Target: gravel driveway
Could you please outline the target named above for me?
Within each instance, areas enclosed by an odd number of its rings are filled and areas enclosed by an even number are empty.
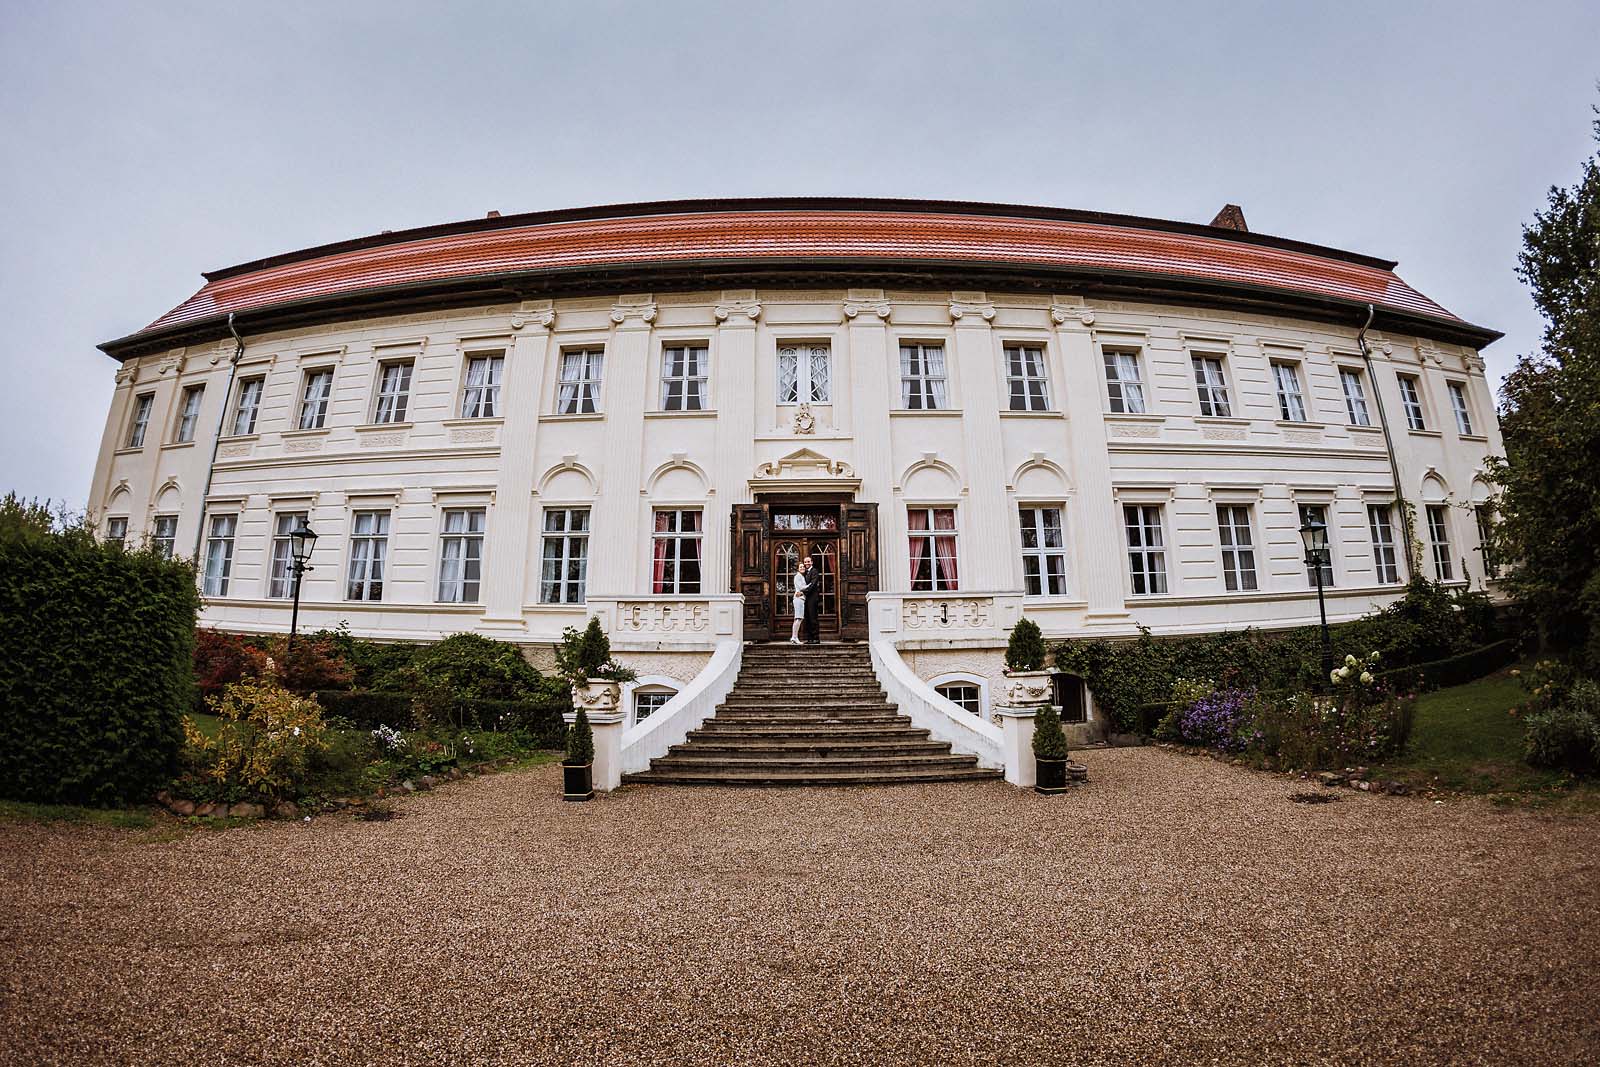
[[[459,783],[398,803],[404,817],[384,823],[344,819],[172,834],[0,823],[0,1064],[664,1064],[1597,1063],[1600,1048],[1600,820],[1347,793],[1325,806],[1289,802],[1304,785],[1158,749],[1084,751],[1092,781],[1067,797],[1045,798],[991,782],[792,792],[636,786],[584,806],[559,802],[556,766]]]

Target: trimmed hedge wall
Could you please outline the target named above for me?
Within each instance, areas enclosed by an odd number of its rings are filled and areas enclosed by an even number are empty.
[[[1419,692],[1465,684],[1486,676],[1517,661],[1521,654],[1521,638],[1508,638],[1452,657],[1378,673],[1375,678],[1397,690]],[[1180,704],[1175,700],[1138,705],[1133,716],[1134,732],[1149,736],[1164,717]]]
[[[479,699],[460,699],[449,702],[441,719],[444,725],[459,729],[498,730],[522,730],[533,734],[540,747],[561,748],[564,744],[566,726],[564,714],[572,709],[570,700],[526,701]],[[353,691],[319,691],[313,695],[329,715],[345,718],[360,728],[371,729],[381,725],[404,729],[412,728],[415,717],[413,707],[416,698],[411,693],[357,690]]]
[[[104,804],[146,799],[173,779],[183,739],[182,718],[193,702],[192,661],[199,599],[192,567],[145,550],[127,551],[117,545],[97,543],[85,528],[61,532],[9,531],[0,540],[0,713],[0,796],[44,803]]]

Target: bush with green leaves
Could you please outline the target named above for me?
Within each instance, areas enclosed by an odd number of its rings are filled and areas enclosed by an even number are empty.
[[[1024,617],[1014,625],[1009,636],[1005,656],[1006,668],[1011,671],[1038,671],[1045,667],[1047,649],[1041,630],[1035,622]]]
[[[1123,730],[1136,729],[1142,709],[1171,700],[1174,683],[1183,678],[1203,678],[1224,689],[1256,689],[1268,692],[1304,691],[1322,684],[1320,631],[1316,626],[1277,631],[1244,630],[1161,639],[1143,630],[1137,639],[1126,641],[1067,640],[1053,648],[1055,667],[1083,675],[1099,708]],[[1444,589],[1440,584],[1416,579],[1398,602],[1372,615],[1330,628],[1335,658],[1380,652],[1382,664],[1390,669],[1440,660],[1477,649],[1499,636],[1482,594]],[[1153,709],[1156,720],[1169,709]]]
[[[1525,716],[1525,759],[1535,767],[1562,769],[1578,774],[1591,774],[1600,769],[1600,684],[1588,679],[1576,679],[1546,705]]]
[[[578,708],[575,719],[568,729],[566,735],[566,749],[565,762],[574,765],[592,763],[594,758],[594,745],[592,728],[584,709]]]
[[[102,804],[144,799],[168,783],[178,767],[183,717],[194,701],[193,655],[198,598],[193,567],[148,550],[98,542],[86,521],[51,513],[46,506],[21,501],[12,494],[0,503],[0,679],[0,796],[47,803]]]
[[[1035,716],[1032,743],[1033,752],[1037,759],[1054,760],[1066,759],[1068,755],[1067,743],[1058,712],[1054,706],[1049,703],[1039,706]]]
[[[358,638],[352,635],[347,623],[341,622],[338,627],[313,632],[306,635],[307,639],[325,644],[337,652],[339,657],[352,670],[351,689],[393,691],[401,686],[400,674],[426,646],[418,643],[378,641]]]
[[[564,630],[561,642],[556,648],[557,669],[570,686],[580,686],[589,681],[627,682],[635,680],[637,676],[635,672],[612,659],[610,643],[598,617],[591,617],[583,632],[569,626]]]
[[[178,793],[201,799],[232,801],[245,799],[273,801],[298,797],[309,782],[309,761],[311,753],[327,745],[327,727],[318,704],[267,679],[250,679],[229,685],[210,707],[222,722],[214,737],[205,733],[191,720],[185,719],[186,755],[191,772],[177,783]]]

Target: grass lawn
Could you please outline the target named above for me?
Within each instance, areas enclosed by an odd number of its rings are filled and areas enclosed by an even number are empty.
[[[1528,698],[1518,679],[1504,671],[1471,683],[1424,694],[1419,699],[1411,743],[1405,756],[1375,769],[1375,774],[1400,779],[1420,788],[1459,793],[1496,794],[1508,800],[1544,800],[1568,797],[1586,807],[1600,804],[1600,791],[1591,784],[1577,784],[1565,773],[1532,768],[1523,761],[1524,722],[1511,711]]]
[[[216,738],[219,733],[222,719],[209,713],[191,712],[186,716],[202,734],[209,738]]]
[[[0,800],[0,820],[15,820],[41,822],[64,822],[100,825],[123,829],[146,829],[154,825],[155,819],[148,809],[104,809]]]

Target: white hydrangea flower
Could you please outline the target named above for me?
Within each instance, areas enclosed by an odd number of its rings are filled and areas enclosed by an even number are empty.
[[[1363,671],[1360,676],[1360,681],[1364,684],[1372,684],[1374,677],[1369,671]]]

